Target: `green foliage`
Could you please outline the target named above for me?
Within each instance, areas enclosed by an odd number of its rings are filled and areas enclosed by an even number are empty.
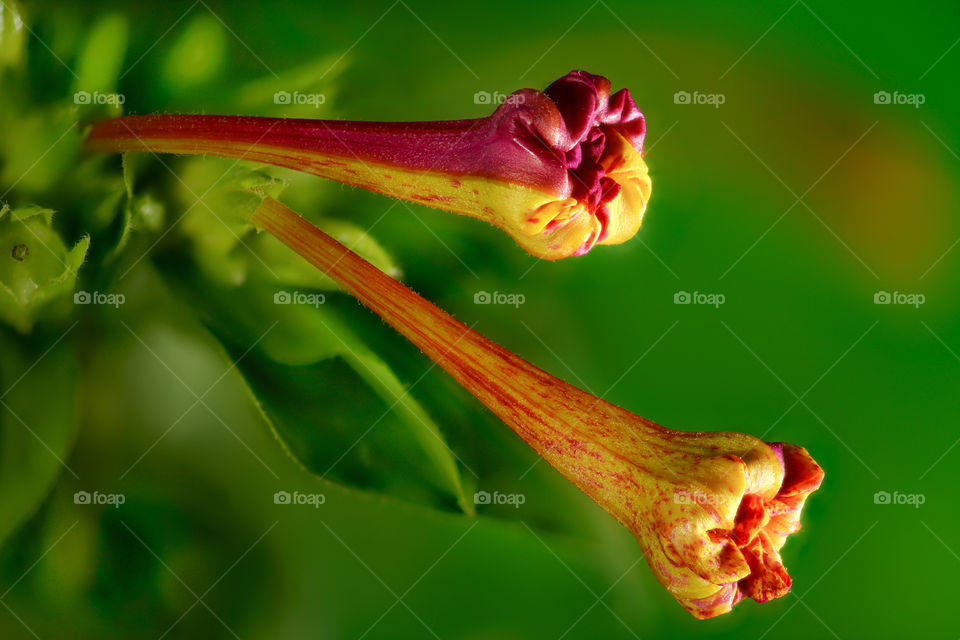
[[[122,114],[127,96],[118,89],[130,61],[127,51],[132,26],[123,13],[103,13],[81,34],[57,18],[49,22],[58,35],[56,53],[71,65],[72,79],[37,93],[26,66],[24,27],[15,4],[4,3],[0,31],[0,69],[7,92],[0,105],[0,184],[6,191],[0,215],[0,320],[28,337],[39,322],[51,336],[80,320],[76,335],[93,336],[117,326],[97,304],[97,297],[118,290],[129,273],[154,269],[212,334],[247,385],[250,405],[257,408],[280,444],[304,469],[329,481],[438,508],[471,511],[455,458],[436,423],[389,365],[340,316],[334,305],[275,304],[274,295],[335,296],[336,284],[270,237],[255,233],[246,220],[264,195],[279,196],[292,179],[296,182],[298,202],[320,206],[324,184],[279,170],[217,158],[166,158],[128,153],[120,159],[85,154],[79,147],[89,121]],[[8,420],[3,423],[3,456],[15,456],[0,468],[0,507],[6,512],[0,543],[37,507],[64,466],[49,462],[67,458],[77,428],[70,384],[76,374],[75,352],[90,354],[97,344],[65,339],[37,371],[56,366],[46,391],[61,399],[27,410],[23,400],[39,390],[27,380],[8,399],[14,410],[49,430],[34,442]],[[196,13],[171,37],[159,80],[182,99],[229,81],[226,29],[211,13]],[[334,58],[327,56],[231,86],[240,106],[268,113],[286,109],[273,99],[278,90],[309,92],[321,96],[310,115],[330,112],[335,74],[319,82]],[[357,223],[326,217],[319,224],[390,274],[399,277],[400,268],[385,249]],[[12,341],[9,357],[2,361],[4,381],[25,361]],[[367,435],[357,425],[376,424]],[[25,479],[24,487],[10,485],[17,478]]]
[[[258,277],[243,285],[224,283],[175,254],[158,261],[160,272],[202,318],[243,377],[251,395],[287,452],[309,471],[331,481],[446,508],[456,506],[472,513],[473,506],[465,496],[455,459],[440,430],[391,369],[351,330],[334,295],[311,290],[280,289]]]
[[[188,91],[198,86],[215,80],[222,71],[227,58],[227,34],[221,23],[211,13],[197,13],[191,17],[177,36],[173,46],[166,56],[162,72],[162,79],[167,86],[179,91]]]
[[[31,515],[62,473],[70,473],[66,463],[78,429],[76,422],[76,395],[78,368],[71,348],[57,336],[24,340],[0,333],[0,428],[0,514],[0,546]]]
[[[17,3],[12,1],[5,1],[0,7],[0,70],[7,66],[16,67],[20,65],[24,54],[27,33]]]
[[[88,31],[77,57],[75,68],[76,77],[74,81],[73,91],[100,92],[105,94],[114,92],[121,73],[128,40],[128,28],[127,19],[119,14],[108,14],[99,18]]]

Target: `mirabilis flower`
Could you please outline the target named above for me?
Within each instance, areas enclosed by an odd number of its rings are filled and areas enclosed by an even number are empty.
[[[559,380],[481,335],[389,277],[272,198],[266,198],[250,219],[255,226],[267,230],[328,275],[419,347],[516,432],[544,458],[633,533],[657,579],[697,619],[725,614],[746,595],[760,603],[786,594],[792,582],[778,555],[788,535],[800,529],[800,514],[807,496],[820,486],[824,473],[803,448],[789,444],[764,442],[746,434],[731,432],[685,432],[667,429]]]
[[[611,84],[606,78],[575,70],[549,86],[544,92],[525,88],[510,94],[489,118],[432,122],[370,122],[203,115],[160,115],[123,117],[96,124],[86,140],[90,149],[115,152],[146,151],[186,154],[208,154],[252,160],[299,170],[403,199],[485,220],[508,232],[529,253],[550,260],[587,253],[595,244],[621,244],[637,232],[651,193],[651,180],[641,155],[646,121],[625,88],[611,95]]]

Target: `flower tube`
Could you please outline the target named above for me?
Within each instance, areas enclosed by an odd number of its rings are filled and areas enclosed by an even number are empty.
[[[641,155],[646,121],[626,89],[610,94],[611,84],[606,78],[575,70],[549,86],[544,92],[525,88],[510,94],[489,118],[432,122],[371,122],[205,115],[157,115],[121,117],[95,124],[85,144],[92,150],[119,152],[144,151],[183,154],[207,154],[251,160],[295,169],[399,198],[485,220],[504,230],[532,255],[553,260],[586,253],[596,244],[621,244],[637,232],[651,192],[650,177]]]
[[[379,270],[278,202],[267,197],[250,219],[255,226],[266,230],[324,272],[419,347],[519,435],[546,460],[633,533],[657,579],[697,619],[725,614],[745,595],[761,603],[786,594],[792,582],[778,554],[789,534],[800,529],[800,514],[807,496],[819,487],[824,474],[803,447],[765,441],[737,432],[686,432],[667,429],[559,380],[476,332]]]

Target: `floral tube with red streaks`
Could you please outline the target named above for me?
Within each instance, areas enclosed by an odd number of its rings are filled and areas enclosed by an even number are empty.
[[[557,379],[476,332],[365,261],[277,201],[267,197],[251,218],[252,223],[272,234],[324,272],[420,348],[517,433],[546,460],[632,532],[659,582],[696,618],[709,618],[728,612],[744,595],[761,603],[786,594],[792,582],[778,554],[788,535],[800,529],[800,514],[807,496],[820,486],[824,473],[803,448],[791,444],[766,442],[738,432],[686,432],[667,429]]]
[[[502,228],[532,255],[551,260],[584,254],[596,244],[619,244],[636,234],[651,193],[651,182],[642,155],[646,121],[626,89],[610,94],[611,84],[606,78],[575,70],[549,86],[544,92],[526,88],[512,93],[488,118],[432,122],[370,122],[207,115],[156,115],[123,117],[95,124],[85,142],[91,150],[119,152],[144,151],[184,154],[207,154],[244,159],[288,167],[399,198],[482,219]]]

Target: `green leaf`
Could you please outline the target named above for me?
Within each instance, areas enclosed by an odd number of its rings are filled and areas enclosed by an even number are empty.
[[[97,20],[89,30],[79,53],[75,72],[74,91],[101,92],[112,92],[116,89],[119,76],[121,72],[128,39],[128,26],[126,18],[119,14],[107,14]]]
[[[148,192],[141,192],[138,188],[138,176],[144,163],[150,159],[148,155],[125,153],[122,158],[122,174],[124,203],[116,223],[117,229],[106,261],[114,259],[125,249],[134,231],[157,233],[162,229],[165,219],[165,204]],[[111,196],[101,196],[101,202],[98,208],[103,210],[95,217],[104,225],[113,218],[115,213]]]
[[[162,76],[168,87],[175,88],[179,91],[184,91],[211,80],[219,74],[226,60],[227,48],[226,33],[223,26],[211,13],[205,11],[199,13],[192,18],[177,38],[163,65]]]
[[[239,284],[251,277],[287,285],[331,290],[339,288],[332,280],[303,260],[270,235],[254,233],[248,219],[265,194],[277,198],[287,185],[286,180],[273,176],[270,168],[254,169],[224,159],[200,157],[185,159],[177,170],[181,178],[179,193],[181,202],[186,211],[178,231],[189,237],[194,253],[194,258],[209,275],[227,284]],[[320,227],[382,270],[394,277],[400,277],[400,269],[383,248],[364,229],[348,221],[325,218],[317,223]],[[126,154],[124,162],[130,197],[134,198],[132,188],[133,170],[128,168],[138,155]]]
[[[342,53],[321,58],[293,68],[281,70],[278,75],[271,74],[244,84],[237,89],[232,102],[240,112],[250,111],[262,115],[272,115],[288,117],[323,118],[331,117],[333,99],[335,95],[337,77],[345,67]]]
[[[120,115],[126,97],[116,92],[126,50],[128,37],[128,26],[126,18],[118,14],[108,14],[99,19],[88,32],[78,55],[76,75],[73,86],[73,102],[85,113],[113,116]]]
[[[439,429],[390,368],[349,328],[335,297],[308,291],[279,291],[254,280],[236,288],[214,281],[179,257],[157,259],[160,270],[169,283],[188,300],[238,369],[259,407],[281,444],[304,468],[331,481],[416,502],[449,508],[455,505],[472,513],[472,504],[466,497],[456,462]],[[354,300],[343,297],[343,307],[356,311]]]
[[[22,113],[14,109],[0,109],[0,128],[3,132],[0,141],[0,183],[17,192],[36,194],[55,188],[62,182],[62,177],[74,164],[81,146],[81,131],[76,122],[74,110],[58,105],[49,108],[34,108]]]
[[[18,67],[21,63],[26,46],[26,37],[27,33],[17,4],[11,0],[4,0],[0,5],[0,71],[6,67]]]
[[[77,367],[73,353],[68,344],[57,337],[46,342],[13,339],[4,332],[0,332],[0,424],[0,517],[0,546],[19,525],[34,512],[53,485],[57,477],[67,468],[65,464],[76,435],[74,408],[77,382]]]
[[[247,278],[249,256],[243,254],[244,238],[251,234],[252,228],[246,220],[260,202],[264,193],[277,197],[286,185],[283,181],[264,172],[237,165],[236,161],[213,158],[192,157],[184,160],[176,170],[180,176],[178,194],[185,213],[179,229],[192,243],[194,258],[207,274],[224,283],[239,284]]]

